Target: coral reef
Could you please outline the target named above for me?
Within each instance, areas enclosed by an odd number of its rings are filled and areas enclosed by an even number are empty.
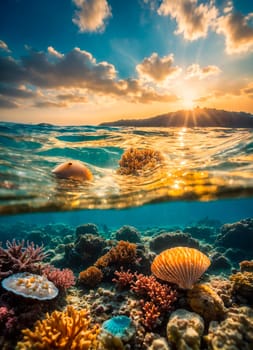
[[[40,264],[46,255],[43,251],[43,246],[35,246],[33,242],[29,243],[28,241],[25,245],[25,240],[19,241],[12,240],[12,242],[8,241],[6,243],[6,250],[0,245],[0,279],[15,273],[20,272],[28,272],[35,273],[40,272],[41,268]]]
[[[80,272],[79,274],[79,278],[78,280],[81,285],[83,285],[87,287],[92,287],[92,288],[96,286],[101,282],[103,278],[103,274],[101,270],[95,266],[90,266],[85,270]]]
[[[223,301],[219,296],[209,285],[205,284],[196,284],[192,289],[187,292],[187,299],[190,306],[192,310],[203,317],[206,322],[209,322],[215,320],[220,320],[224,318],[226,310]]]
[[[135,243],[137,243],[141,241],[141,237],[140,234],[135,227],[127,225],[123,225],[115,234],[115,238],[120,241],[121,240],[130,242]]]
[[[232,297],[232,285],[231,281],[225,278],[219,277],[213,277],[209,280],[209,284],[211,288],[215,291],[222,300],[224,304],[225,307],[229,307],[231,306],[233,302]]]
[[[94,235],[99,235],[98,226],[92,223],[88,223],[86,224],[81,225],[76,228],[76,236],[79,237],[81,235],[91,234]]]
[[[191,289],[193,285],[202,275],[206,271],[210,264],[209,258],[198,250],[193,248],[183,247],[177,247],[168,249],[157,255],[153,262],[151,266],[151,270],[155,276],[165,281],[177,284],[180,288],[185,289]]]
[[[22,332],[24,336],[22,341],[18,342],[17,346],[17,350],[39,349],[43,349],[47,350],[51,349],[74,350],[81,350],[96,349],[98,344],[97,338],[99,333],[99,326],[97,325],[91,326],[91,321],[88,314],[88,311],[84,309],[79,311],[70,306],[68,306],[65,312],[54,311],[51,315],[47,314],[45,319],[41,321],[37,321],[35,324],[34,330],[24,329]]]
[[[238,272],[230,276],[230,280],[232,281],[232,292],[235,296],[238,301],[245,303],[249,303],[253,306],[253,272],[243,271],[245,272]]]
[[[95,261],[101,256],[102,252],[106,245],[106,243],[104,239],[96,234],[87,233],[85,234],[78,234],[76,239],[74,243],[70,243],[65,246],[65,250],[64,263],[72,267],[79,267],[80,265],[84,267],[88,267],[90,265],[94,264]],[[87,224],[89,229],[93,230],[92,224]]]
[[[253,250],[253,219],[248,218],[231,224],[224,224],[221,228],[220,233],[217,238],[216,245],[229,248],[233,248],[240,249],[250,254]]]
[[[119,241],[116,246],[111,248],[108,252],[97,260],[94,265],[99,268],[101,268],[113,265],[118,267],[127,265],[132,263],[135,262],[137,257],[136,252],[136,244],[123,241]]]
[[[227,257],[222,254],[222,253],[216,251],[212,251],[214,252],[210,253],[211,262],[210,271],[219,271],[230,270],[231,268],[231,264]]]
[[[58,289],[53,282],[49,281],[45,276],[35,275],[37,274],[30,274],[25,272],[21,273],[14,274],[2,280],[2,287],[8,291],[13,293],[24,297],[29,298],[40,300],[47,300],[54,299],[58,294]]]
[[[170,345],[174,347],[178,350],[184,350],[188,349],[195,350],[199,350],[201,343],[201,338],[203,334],[204,330],[204,323],[202,318],[196,313],[190,312],[186,310],[182,309],[178,309],[171,314],[169,321],[167,325],[167,337]]]
[[[247,260],[243,260],[245,261],[241,261],[239,265],[240,265],[240,271],[243,272],[247,271],[248,272],[253,272],[253,260],[249,261]]]
[[[0,336],[7,334],[5,333],[10,333],[15,327],[17,322],[17,318],[13,309],[11,309],[5,306],[0,306]]]
[[[210,323],[208,335],[204,337],[208,345],[208,350],[230,350],[232,349],[239,350],[243,349],[248,350],[252,350],[253,338],[253,310],[247,307],[242,307],[238,308],[231,308],[228,313],[226,319],[220,323],[214,321]]]
[[[130,148],[124,152],[119,162],[119,166],[118,173],[122,175],[138,175],[142,174],[146,171],[152,170],[161,164],[165,160],[160,151],[155,150],[151,149],[142,149]]]
[[[179,246],[191,247],[193,248],[200,249],[200,246],[198,241],[190,236],[189,234],[185,233],[178,231],[180,232],[168,232],[160,234],[154,237],[150,240],[150,249],[155,252],[158,253],[162,252],[163,250]]]
[[[63,269],[62,270],[50,265],[46,265],[42,270],[42,274],[46,276],[49,281],[53,282],[55,286],[61,290],[65,290],[70,288],[70,287],[74,286],[75,282],[75,277],[73,271],[67,268]]]
[[[115,274],[116,278],[112,280],[121,288],[126,286],[126,281],[128,281],[130,289],[137,295],[141,297],[140,303],[142,314],[141,321],[144,326],[149,329],[152,329],[158,326],[162,322],[164,314],[172,309],[173,304],[177,298],[177,292],[171,289],[171,287],[165,284],[158,282],[154,276],[145,276],[142,274],[120,271],[116,271]]]

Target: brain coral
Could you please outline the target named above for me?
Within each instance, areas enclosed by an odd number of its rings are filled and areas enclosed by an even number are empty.
[[[2,280],[2,287],[7,290],[12,292],[15,294],[34,299],[43,300],[47,300],[55,298],[58,294],[58,289],[53,282],[49,281],[46,277],[34,274],[24,273],[18,273],[10,276]]]
[[[99,325],[90,326],[91,321],[88,315],[88,311],[84,309],[79,311],[70,306],[68,306],[65,312],[54,311],[51,315],[47,314],[46,319],[36,322],[34,330],[26,329],[22,331],[24,337],[22,341],[18,342],[17,346],[17,350],[31,350],[35,349],[46,350],[58,349],[65,350],[87,350],[96,349],[98,344],[97,338],[99,331]]]
[[[169,321],[167,325],[167,336],[169,343],[173,345],[178,350],[186,350],[184,349],[198,350],[200,349],[201,339],[202,335],[204,331],[204,323],[202,318],[197,314],[183,309],[179,309],[171,314]]]
[[[155,276],[165,281],[177,284],[180,288],[185,289],[191,289],[193,285],[201,276],[205,272],[209,266],[210,262],[209,258],[198,250],[193,248],[183,247],[174,247],[166,250],[157,255],[153,262],[151,266],[151,270]]]
[[[207,341],[209,350],[241,350],[243,349],[248,350],[252,350],[253,338],[253,312],[251,308],[245,307],[238,308],[231,308],[227,314],[227,318],[219,324],[218,322],[214,321],[210,323],[209,332],[205,339]]]

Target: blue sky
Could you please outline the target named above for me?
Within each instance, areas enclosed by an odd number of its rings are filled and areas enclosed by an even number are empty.
[[[191,0],[130,0],[126,2],[118,0],[5,0],[0,2],[0,120],[27,122],[49,122],[59,124],[97,124],[102,121],[123,118],[142,118],[175,110],[197,106],[253,112],[253,1]]]

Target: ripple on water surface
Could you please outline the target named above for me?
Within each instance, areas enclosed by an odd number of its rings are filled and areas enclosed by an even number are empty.
[[[0,167],[0,213],[7,213],[52,210],[70,210],[80,208],[122,208],[142,205],[148,203],[178,200],[210,200],[220,198],[251,196],[253,191],[253,154],[252,129],[198,128],[122,128],[86,126],[61,127],[48,124],[31,125],[0,123],[0,150],[1,154]],[[158,150],[163,155],[163,162],[132,175],[122,175],[117,171],[122,154],[130,148],[141,148]],[[56,178],[50,171],[57,165],[70,159],[80,160],[92,171],[94,178],[92,182],[81,183],[73,180]]]

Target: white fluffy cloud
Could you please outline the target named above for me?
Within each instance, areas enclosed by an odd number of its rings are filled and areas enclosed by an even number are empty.
[[[102,32],[105,28],[105,23],[108,18],[112,15],[110,6],[106,0],[72,0],[77,7],[79,9],[75,11],[75,15],[73,21],[79,28],[81,32]]]
[[[215,65],[209,65],[201,68],[199,64],[193,64],[189,66],[188,66],[186,70],[186,74],[185,78],[188,79],[193,78],[197,78],[201,80],[207,78],[207,77],[219,74],[221,71],[219,67]]]
[[[159,57],[157,53],[152,53],[150,57],[145,58],[141,63],[136,66],[136,69],[140,76],[156,82],[160,82],[171,77],[175,77],[177,75],[181,72],[181,68],[177,66],[173,66],[174,59],[172,54],[163,57]]]
[[[174,1],[170,0],[163,0],[158,10],[158,14],[165,16],[169,16],[177,21],[177,25],[176,34],[183,34],[184,39],[192,41],[202,37],[206,37],[208,32],[209,27],[213,24],[214,20],[217,18],[218,12],[217,8],[213,4],[212,0],[207,4],[202,3],[198,4],[198,0],[178,0]]]

